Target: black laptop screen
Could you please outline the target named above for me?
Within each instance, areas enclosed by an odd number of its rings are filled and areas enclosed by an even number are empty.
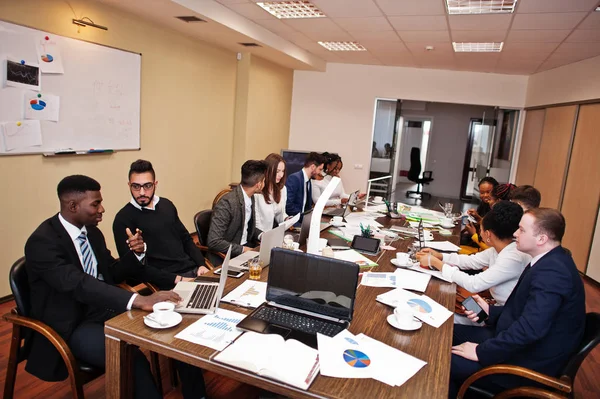
[[[271,254],[266,299],[279,304],[320,314],[344,320],[351,320],[353,311],[358,278],[359,266],[355,263],[278,248],[274,248]]]

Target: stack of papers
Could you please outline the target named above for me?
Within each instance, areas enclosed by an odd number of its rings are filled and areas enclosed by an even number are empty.
[[[362,268],[366,268],[373,267],[377,266],[378,264],[354,250],[350,249],[348,250],[335,251],[335,258],[338,259],[356,263]]]
[[[422,321],[434,327],[439,328],[453,313],[427,296],[415,294],[400,288],[399,288],[377,296],[377,301],[385,304],[394,307],[404,303],[410,306],[413,311],[413,315]]]
[[[258,281],[246,280],[243,283],[221,299],[221,301],[244,307],[252,308],[256,308],[266,301],[266,295],[267,283]]]
[[[426,269],[422,267],[418,264],[417,264],[410,267],[408,268],[411,270],[417,272],[426,274],[447,282],[452,283],[452,282],[449,278],[444,277],[441,271],[435,270]]]
[[[451,252],[456,252],[460,250],[461,248],[452,243],[448,241],[432,241],[427,243],[427,247],[440,251]]]
[[[240,335],[244,332],[235,327],[247,315],[219,308],[215,314],[204,316],[180,332],[174,337],[190,342],[201,345],[220,351],[224,349]]]
[[[367,272],[363,273],[362,279],[360,284],[366,286],[377,287],[400,288],[409,289],[421,292],[425,291],[430,280],[431,276],[425,274],[421,274],[410,270],[397,269],[393,273],[377,272]]]
[[[318,333],[317,337],[321,375],[340,378],[372,378],[392,386],[400,386],[417,373],[427,363],[363,334],[355,336],[345,329],[333,338]]]

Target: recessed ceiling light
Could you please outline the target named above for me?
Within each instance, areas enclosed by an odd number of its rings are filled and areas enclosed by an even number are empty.
[[[501,52],[503,47],[503,42],[498,43],[494,42],[486,43],[461,43],[453,42],[453,47],[455,52]]]
[[[366,48],[361,45],[357,42],[324,42],[320,41],[317,43],[330,51],[366,51]]]
[[[307,18],[314,18],[327,17],[324,13],[318,9],[315,5],[308,1],[302,0],[296,0],[292,1],[280,1],[258,2],[256,4],[271,14],[280,19]]]
[[[595,11],[600,12],[600,6],[599,6],[597,7],[596,7]]]
[[[446,3],[448,14],[476,14],[499,13],[513,13],[517,2],[517,0],[446,0]]]

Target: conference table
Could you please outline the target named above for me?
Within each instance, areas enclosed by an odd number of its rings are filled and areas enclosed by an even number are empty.
[[[394,312],[392,308],[376,301],[377,296],[391,289],[358,285],[353,317],[349,330],[353,334],[362,333],[426,362],[425,366],[400,387],[392,387],[373,379],[348,379],[334,378],[318,375],[308,390],[303,390],[210,360],[216,350],[173,337],[197,320],[201,315],[184,314],[182,322],[173,328],[162,330],[149,328],[142,321],[147,312],[135,309],[124,313],[106,322],[105,327],[106,353],[106,397],[110,399],[126,397],[128,387],[127,345],[131,344],[171,358],[179,360],[260,388],[293,398],[413,398],[417,397],[432,398],[446,398],[448,393],[453,325],[453,317],[449,318],[441,327],[435,328],[425,323],[418,331],[404,331],[393,328],[385,319]],[[450,310],[454,310],[456,286],[432,277],[424,294]],[[382,251],[378,256],[369,257],[379,265],[371,271],[384,272],[393,272],[395,268],[390,261],[398,250],[406,253],[414,238],[404,238],[391,243],[397,250]],[[434,232],[434,240],[446,240],[458,244],[461,224],[452,231],[452,236],[441,236]],[[247,272],[241,279],[227,278],[225,294],[241,284],[247,277]],[[220,307],[249,315],[252,310],[221,302]],[[376,220],[386,227],[404,224],[401,220],[382,217]],[[266,266],[261,275],[261,281],[267,281],[268,271]],[[324,231],[322,237],[331,237],[331,233]],[[399,370],[403,364],[397,364]]]

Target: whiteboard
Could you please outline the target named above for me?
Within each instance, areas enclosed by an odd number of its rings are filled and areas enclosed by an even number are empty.
[[[10,23],[0,21],[0,63],[1,67],[0,104],[0,155],[39,153],[52,153],[65,150],[86,151],[92,149],[129,150],[140,149],[141,54],[134,53],[56,35]],[[26,65],[40,65],[43,61],[39,60],[38,47],[45,43],[55,52],[54,66],[61,64],[65,73],[41,73],[38,90],[30,90],[32,86],[20,87],[8,87],[7,66],[10,60],[25,61]],[[30,109],[30,103],[51,98],[52,102],[44,112],[50,109],[59,120],[45,120],[35,121],[39,114]],[[22,129],[33,125],[33,130],[26,132]],[[36,132],[38,122],[41,136]]]

